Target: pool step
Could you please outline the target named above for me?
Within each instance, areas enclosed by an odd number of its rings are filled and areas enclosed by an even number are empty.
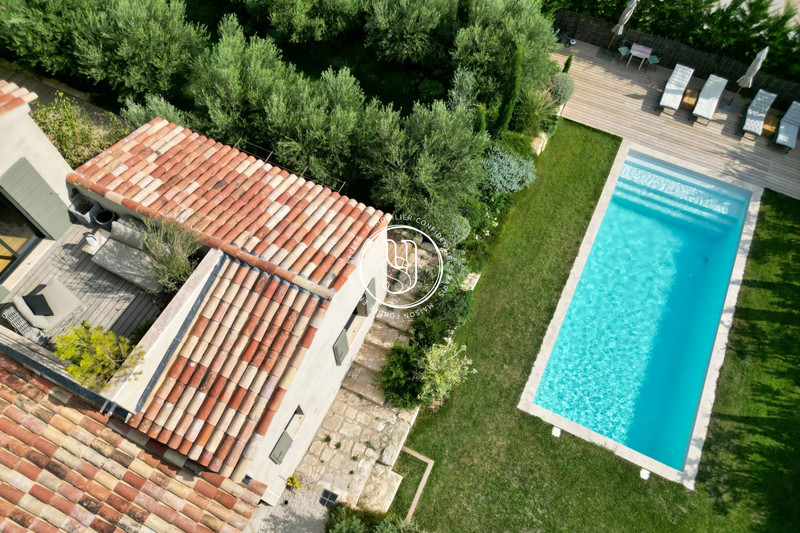
[[[643,204],[650,208],[674,218],[685,221],[700,224],[716,231],[727,231],[734,227],[738,224],[738,219],[725,213],[721,213],[702,205],[698,205],[680,198],[671,197],[669,193],[620,178],[615,189],[615,196],[619,199],[637,204]]]
[[[728,203],[746,206],[750,197],[747,192],[736,187],[701,175],[694,172],[676,167],[665,162],[646,157],[641,157],[630,153],[626,160],[626,168],[622,173],[624,177],[649,175],[664,178],[668,181],[675,182],[679,185],[690,188],[717,199]]]

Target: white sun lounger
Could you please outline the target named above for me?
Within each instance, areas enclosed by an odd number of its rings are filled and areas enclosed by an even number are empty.
[[[716,110],[720,98],[727,84],[728,80],[712,74],[707,80],[698,97],[693,113],[698,119],[702,118],[707,120],[706,124],[710,123]]]
[[[786,113],[781,119],[778,131],[775,137],[775,143],[785,147],[787,152],[795,147],[796,142],[800,125],[800,102],[794,100]]]
[[[757,137],[761,135],[767,113],[777,95],[760,89],[748,108],[743,124],[742,128],[745,133],[750,133]]]
[[[659,105],[663,108],[668,109],[677,110],[681,104],[684,92],[695,69],[677,63],[665,87],[664,92]]]

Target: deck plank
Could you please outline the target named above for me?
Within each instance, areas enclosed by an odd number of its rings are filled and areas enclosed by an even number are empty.
[[[782,148],[771,144],[764,136],[754,141],[742,138],[741,126],[749,101],[729,91],[725,92],[713,120],[706,127],[693,121],[691,111],[680,109],[672,116],[661,113],[658,104],[671,69],[661,67],[637,70],[637,60],[632,61],[628,67],[605,49],[580,42],[575,46],[555,53],[552,57],[562,65],[570,51],[575,53],[569,74],[575,79],[575,93],[564,109],[563,116],[568,119],[618,136],[641,145],[756,185],[774,190],[800,200],[800,148],[785,154]],[[688,88],[699,90],[706,80],[693,77]],[[731,100],[737,105],[729,111],[723,104]],[[735,80],[729,80],[728,88],[736,87]],[[773,108],[770,114],[782,114]]]

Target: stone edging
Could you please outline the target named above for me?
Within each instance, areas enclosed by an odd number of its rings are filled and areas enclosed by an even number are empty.
[[[405,522],[410,522],[415,511],[417,505],[424,489],[431,471],[435,463],[435,461],[412,450],[404,446],[403,446],[402,451],[426,463],[426,469],[415,494],[408,512],[405,518]]]

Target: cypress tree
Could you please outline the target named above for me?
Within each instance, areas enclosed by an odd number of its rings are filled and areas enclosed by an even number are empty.
[[[523,48],[520,44],[517,48],[512,60],[509,76],[506,85],[501,106],[495,126],[495,135],[498,135],[507,130],[510,122],[513,115],[514,107],[517,101],[521,84],[522,72]]]
[[[572,63],[574,53],[572,52],[571,51],[567,59],[563,68],[563,73],[568,73]]]

